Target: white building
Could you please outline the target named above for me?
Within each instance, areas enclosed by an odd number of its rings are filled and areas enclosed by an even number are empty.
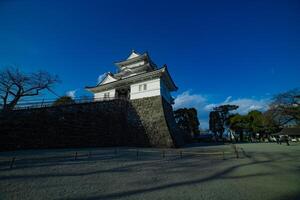
[[[118,98],[125,99],[130,99],[130,100],[156,96],[162,96],[165,100],[171,104],[173,103],[173,99],[170,92],[175,91],[178,89],[172,79],[167,69],[167,66],[165,65],[161,68],[157,68],[156,64],[152,61],[147,53],[139,54],[133,51],[130,55],[126,60],[114,63],[118,68],[118,72],[114,74],[110,72],[106,73],[106,75],[103,79],[97,86],[91,87],[86,87],[86,89],[94,94],[94,99],[97,100]]]

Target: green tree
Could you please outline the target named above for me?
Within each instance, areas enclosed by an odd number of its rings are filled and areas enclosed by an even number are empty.
[[[273,133],[279,132],[281,129],[279,125],[278,127],[278,124],[272,116],[273,115],[270,115],[269,111],[267,111],[263,113],[264,118],[266,126],[266,133],[270,134]]]
[[[74,104],[76,102],[69,96],[61,96],[63,97],[59,97],[55,102],[54,100],[53,106],[66,105],[70,104]]]
[[[266,134],[268,128],[266,127],[268,126],[267,121],[265,117],[262,112],[255,110],[251,111],[250,111],[247,116],[248,117],[250,126],[249,127],[249,131],[255,136],[254,134],[259,133],[259,137],[260,137]]]
[[[215,135],[221,137],[219,138],[223,138],[223,134],[225,130],[228,126],[228,120],[230,116],[230,112],[237,109],[239,107],[235,105],[220,105],[222,106],[214,107],[212,112],[210,112],[210,117],[209,121],[210,129]]]
[[[186,142],[190,142],[192,138],[193,137],[198,134],[199,134],[199,126],[200,124],[198,119],[197,110],[194,108],[188,108],[190,109],[184,108],[182,108],[175,111],[174,112],[174,116],[178,126],[184,133],[184,137]]]
[[[209,115],[209,130],[214,133],[215,137],[219,137],[217,136],[224,132],[224,129],[222,120],[220,115],[219,112],[215,111],[211,111]]]
[[[240,136],[240,140],[243,141],[243,136],[244,132],[251,133],[254,138],[255,134],[259,132],[260,136],[264,135],[268,135],[277,131],[276,127],[273,122],[272,119],[268,118],[266,114],[256,110],[252,110],[254,111],[250,111],[247,115],[243,115],[237,114],[230,117],[229,121],[229,125],[230,129]]]
[[[248,116],[244,116],[239,114],[231,115],[228,121],[229,125],[229,128],[235,132],[235,133],[239,135],[241,141],[243,141],[244,137],[244,132],[249,130],[250,125],[249,122],[249,118]]]

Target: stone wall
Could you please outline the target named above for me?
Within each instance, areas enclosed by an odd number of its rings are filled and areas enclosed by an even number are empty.
[[[171,105],[164,100],[161,96],[155,96],[157,97],[152,97],[133,100],[130,101],[131,103],[128,119],[133,121],[129,123],[135,123],[134,120],[139,119],[139,127],[143,128],[142,132],[144,132],[148,138],[149,142],[152,146],[161,147],[177,147],[183,145],[183,139],[176,125]],[[138,117],[135,116],[129,117],[136,113]]]
[[[127,130],[126,115],[127,102],[119,101],[108,101],[106,102],[100,102],[81,104],[68,105],[55,107],[43,108],[24,110],[17,110],[1,118],[0,125],[1,138],[0,139],[1,149],[32,148],[76,147],[87,146],[99,146],[124,145],[131,140],[130,134],[127,141],[122,137],[123,130]]]
[[[41,108],[14,111],[8,115],[4,115],[0,116],[0,150],[9,150],[35,148],[85,147],[114,146],[143,146],[166,147],[173,147],[182,145],[180,134],[176,128],[171,106],[167,103],[159,96],[129,101],[116,100],[88,103],[69,105],[55,107]]]

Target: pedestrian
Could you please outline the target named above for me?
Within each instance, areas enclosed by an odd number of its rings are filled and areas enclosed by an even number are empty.
[[[285,135],[285,140],[287,144],[287,146],[291,145],[289,143],[289,139],[288,135]]]

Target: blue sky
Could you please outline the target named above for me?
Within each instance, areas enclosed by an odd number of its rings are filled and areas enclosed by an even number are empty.
[[[239,112],[244,113],[250,109],[259,109],[264,110],[270,98],[274,94],[300,86],[300,1],[267,1],[263,0],[251,1],[226,0],[220,1],[158,1],[154,0],[144,1],[91,1],[60,1],[0,0],[0,68],[10,64],[17,64],[25,73],[42,69],[58,75],[63,82],[54,89],[60,96],[75,90],[75,97],[85,94],[83,87],[97,84],[97,77],[107,71],[115,71],[114,61],[125,59],[130,53],[132,49],[142,53],[148,51],[153,60],[159,65],[167,64],[170,72],[179,88],[178,92],[172,94],[177,98],[175,107],[193,106],[198,109],[201,122],[203,127],[207,127],[207,116],[209,111],[213,106],[223,103],[235,103],[241,106]]]

